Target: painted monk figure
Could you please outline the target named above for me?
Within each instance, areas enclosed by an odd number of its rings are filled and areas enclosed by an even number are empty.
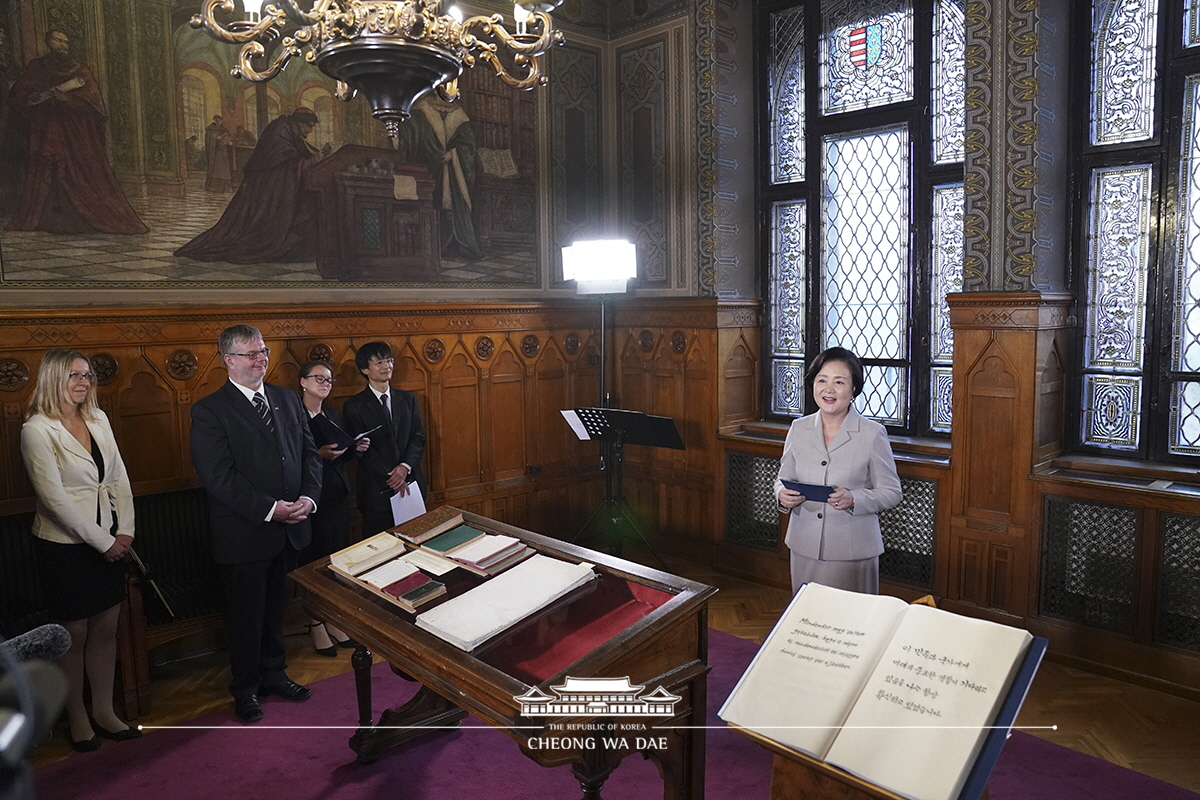
[[[108,161],[105,145],[106,108],[90,68],[70,57],[68,35],[52,29],[44,37],[50,52],[30,61],[9,92],[9,107],[28,118],[28,150],[24,181],[17,211],[8,226],[13,230],[41,230],[56,233],[86,233],[95,232],[135,234],[149,231],[127,200]]]
[[[175,255],[203,261],[223,261],[241,264],[314,261],[316,256],[316,196],[303,190],[303,175],[318,153],[305,139],[319,120],[311,109],[301,107],[272,121],[265,127],[256,147],[244,167],[242,182],[218,222],[176,251]]]

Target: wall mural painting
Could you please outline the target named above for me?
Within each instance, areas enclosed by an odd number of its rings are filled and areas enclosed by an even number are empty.
[[[461,100],[452,104],[426,94],[393,143],[360,98],[345,104],[334,97],[333,82],[302,59],[295,59],[271,82],[255,84],[228,75],[236,51],[186,24],[195,7],[127,3],[129,30],[107,16],[103,27],[93,24],[99,5],[39,6],[45,0],[0,0],[0,284],[15,286],[193,286],[236,283],[381,283],[534,286],[541,284],[537,250],[536,94],[509,89],[486,69],[468,69],[460,80]]]

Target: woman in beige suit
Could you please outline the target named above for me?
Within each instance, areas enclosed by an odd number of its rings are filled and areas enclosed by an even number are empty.
[[[877,513],[900,503],[901,487],[885,427],[856,413],[851,404],[863,389],[863,369],[860,360],[850,351],[839,347],[825,350],[813,362],[806,376],[819,411],[794,421],[789,429],[774,490],[782,512],[789,514],[786,543],[791,550],[792,592],[808,581],[843,589],[868,593],[878,593],[878,557],[884,550]],[[836,487],[826,502],[818,502],[784,486],[783,479],[811,485]]]
[[[95,376],[85,355],[67,349],[48,350],[42,361],[21,436],[22,453],[37,499],[33,528],[38,569],[51,617],[65,626],[72,637],[71,649],[59,660],[69,679],[67,706],[72,746],[81,753],[99,748],[102,736],[120,741],[141,735],[130,728],[113,712],[113,694],[119,605],[125,593],[124,559],[134,536],[134,514],[131,487],[108,420],[96,404]],[[92,692],[92,716],[90,720],[83,701],[85,673]]]

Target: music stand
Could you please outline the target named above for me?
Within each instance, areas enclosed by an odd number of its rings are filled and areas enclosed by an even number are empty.
[[[605,460],[606,496],[571,541],[579,539],[591,526],[601,512],[605,512],[607,535],[616,556],[621,557],[622,525],[626,526],[633,531],[662,567],[664,571],[669,571],[664,561],[653,548],[626,511],[627,504],[623,495],[623,447],[628,444],[684,450],[685,446],[673,419],[629,410],[601,408],[578,408],[561,412],[581,440],[597,440],[612,454]]]

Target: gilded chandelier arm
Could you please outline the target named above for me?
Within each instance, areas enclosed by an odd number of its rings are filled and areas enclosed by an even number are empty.
[[[284,12],[289,19],[300,26],[311,26],[322,20],[326,11],[334,0],[315,0],[311,12],[304,12],[297,4],[295,0],[279,0]]]
[[[473,17],[463,21],[461,43],[468,52],[464,62],[473,62],[476,58],[489,62],[498,77],[508,85],[518,89],[527,89],[547,83],[548,79],[542,73],[536,57],[547,51],[551,46],[563,44],[564,33],[553,28],[550,16],[542,11],[530,12],[529,29],[541,31],[540,35],[522,34],[510,34],[503,25],[503,18],[499,15]],[[503,45],[505,50],[512,54],[511,65],[519,74],[513,74],[497,53],[499,49],[496,41]]]
[[[229,43],[241,44],[253,41],[276,26],[283,18],[283,13],[273,6],[265,6],[260,21],[251,25],[243,23],[245,29],[229,30],[216,20],[215,14],[217,10],[232,14],[236,10],[232,0],[203,0],[200,12],[191,18],[190,24],[193,28],[202,29],[216,40]]]
[[[230,74],[234,77],[256,82],[261,82],[269,80],[277,75],[291,58],[301,54],[301,49],[290,36],[283,40],[279,51],[270,66],[264,71],[259,71],[254,68],[252,61],[265,55],[265,49],[262,44],[256,41],[247,43],[243,46],[238,56],[238,64],[230,70]]]

